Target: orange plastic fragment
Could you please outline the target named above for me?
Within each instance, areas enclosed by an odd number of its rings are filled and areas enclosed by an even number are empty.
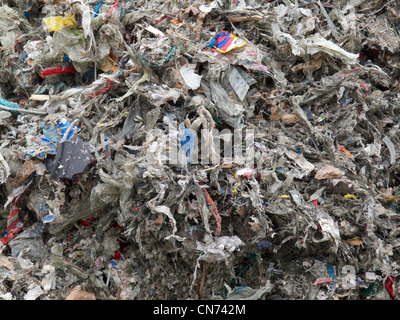
[[[338,149],[342,152],[344,153],[348,156],[353,160],[354,160],[353,156],[351,155],[349,151],[346,150],[344,146],[338,145]]]
[[[221,231],[221,218],[218,212],[218,210],[215,204],[205,188],[202,188],[204,195],[206,199],[207,205],[211,207],[211,210],[215,219],[217,223],[217,228],[216,233],[217,237],[220,233]]]
[[[357,246],[362,244],[362,240],[361,240],[357,238],[353,239],[347,242],[350,243],[351,245],[355,245]]]

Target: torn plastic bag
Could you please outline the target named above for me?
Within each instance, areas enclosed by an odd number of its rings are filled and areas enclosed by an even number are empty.
[[[27,141],[29,145],[24,152],[32,157],[36,157],[40,159],[43,159],[47,157],[47,155],[56,155],[56,142],[67,140],[69,140],[79,128],[71,123],[65,118],[61,117],[57,122],[57,127],[52,126],[47,130],[43,124],[42,126],[43,134],[39,140],[35,138],[37,137],[31,136]]]
[[[17,8],[11,7],[5,4],[0,7],[0,41],[1,45],[5,47],[9,53],[14,54],[15,52],[15,45],[19,36],[22,30],[27,33],[32,30],[28,22]]]
[[[172,222],[173,230],[172,234],[164,238],[167,240],[171,238],[172,238],[176,239],[180,241],[184,241],[186,239],[175,235],[176,231],[177,233],[176,221],[171,212],[170,208],[166,206],[160,205],[162,206],[151,206],[150,204],[150,207],[152,211],[165,214]]]
[[[0,124],[4,125],[5,124],[5,120],[3,120],[8,118],[11,117],[11,113],[10,112],[1,110],[0,113]]]
[[[82,173],[86,167],[93,159],[93,157],[90,152],[86,144],[82,140],[79,136],[75,135],[73,137],[66,141],[57,144],[57,152],[54,160],[49,160],[46,165],[52,179],[71,178],[76,174]]]
[[[19,170],[17,174],[13,180],[11,181],[14,188],[17,188],[24,184],[28,179],[32,177],[35,172],[39,175],[43,175],[46,169],[44,165],[40,161],[36,160],[29,160],[25,162],[24,162],[22,166]]]
[[[259,288],[243,287],[237,287],[232,290],[232,292],[230,292],[226,298],[226,300],[259,300],[265,294],[271,292],[274,286],[270,281],[267,281],[265,285],[265,286]]]
[[[58,199],[53,200],[47,199],[39,193],[32,196],[32,199],[28,205],[36,214],[37,217],[44,223],[50,223],[54,221],[60,217],[60,211],[61,201],[58,201]]]
[[[351,65],[358,63],[358,55],[353,53],[348,52],[332,42],[332,41],[324,39],[319,33],[311,35],[300,40],[295,39],[289,34],[280,31],[278,26],[273,25],[273,30],[277,39],[282,38],[287,39],[290,44],[292,49],[292,53],[297,56],[305,57],[306,58],[319,52],[323,52],[332,56],[336,57],[340,59],[345,63]]]
[[[53,155],[56,153],[55,145],[49,140],[47,138],[44,134],[40,139],[38,142],[34,137],[29,137],[27,140],[28,143],[32,141],[32,145],[31,143],[26,149],[25,147],[24,153],[25,153],[33,157],[38,157],[36,158],[42,159],[46,158],[48,154]]]
[[[233,102],[232,100],[221,85],[215,81],[210,81],[210,87],[211,95],[217,109],[224,121],[231,126],[235,128],[242,128],[242,120],[244,109],[242,105],[238,103]]]
[[[242,240],[236,236],[228,237],[230,236],[224,236],[215,238],[214,242],[209,235],[205,235],[205,243],[197,241],[197,245],[196,249],[202,252],[198,260],[204,260],[208,262],[213,262],[218,261],[225,260],[230,257],[232,252],[236,250],[240,250],[240,246],[244,244]]]
[[[28,287],[28,291],[24,298],[24,300],[35,300],[43,294],[45,293],[41,287],[39,286],[41,285],[33,284]]]
[[[53,57],[58,57],[61,59],[67,54],[72,65],[80,73],[86,73],[89,69],[90,62],[91,63],[97,62],[99,66],[105,65],[108,61],[108,57],[110,52],[110,47],[103,37],[97,41],[96,53],[91,46],[91,42],[89,40],[85,40],[83,33],[79,32],[74,32],[67,28],[62,28],[59,32],[55,33],[49,43],[50,51]],[[81,53],[85,51],[85,55]]]
[[[256,80],[241,69],[233,66],[231,66],[224,74],[222,78],[222,82],[224,83],[224,88],[231,88],[235,93],[239,99],[239,100],[243,102],[249,90],[251,85],[257,82]],[[230,95],[229,91],[226,92]]]
[[[0,148],[0,185],[4,183],[5,183],[11,172],[10,173],[10,168],[8,164],[1,153],[2,148],[4,144]]]
[[[179,70],[180,73],[185,83],[190,89],[195,90],[199,88],[200,86],[202,76],[199,75],[195,73],[195,71],[196,65],[192,64],[187,64],[189,65],[182,66]]]
[[[56,286],[56,272],[55,268],[52,265],[48,264],[44,264],[42,268],[42,274],[46,274],[45,275],[41,282],[41,286],[45,292],[52,290],[54,290]]]
[[[42,240],[42,236],[44,228],[44,224],[41,222],[37,222],[29,228],[18,234],[19,235],[8,243],[11,249],[11,256],[18,257],[23,250],[26,249],[26,251],[23,256],[28,259],[34,262],[39,262],[43,260],[46,255],[47,251]]]

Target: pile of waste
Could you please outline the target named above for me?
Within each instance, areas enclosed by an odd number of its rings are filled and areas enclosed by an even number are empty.
[[[399,298],[399,168],[398,164],[400,113],[400,1],[396,0],[127,0],[123,1],[59,0],[2,0],[0,4],[0,296],[3,300],[202,300],[390,300]]]

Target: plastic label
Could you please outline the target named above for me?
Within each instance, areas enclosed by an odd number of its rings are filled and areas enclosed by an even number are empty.
[[[76,23],[75,16],[74,14],[67,18],[62,17],[64,16],[54,16],[46,18],[42,19],[46,25],[48,32],[59,32],[64,27],[76,27]]]
[[[243,46],[247,44],[247,42],[230,33],[222,31],[218,34],[218,36],[214,38],[208,46],[211,47],[215,48],[219,51],[223,53],[225,53],[235,48],[243,47]]]

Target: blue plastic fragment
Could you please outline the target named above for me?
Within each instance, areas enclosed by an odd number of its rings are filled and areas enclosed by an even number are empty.
[[[16,104],[8,101],[4,99],[0,99],[0,105],[2,105],[10,108],[19,109],[20,107]],[[12,110],[11,112],[13,112]]]
[[[201,228],[198,226],[192,226],[188,228],[187,233],[189,233],[189,235],[192,231],[196,230],[199,230]]]
[[[348,99],[346,96],[344,100],[341,104],[340,107],[342,107],[346,105],[348,101]]]
[[[45,135],[41,135],[43,136],[40,139],[41,145],[48,145],[48,146],[51,150],[37,154],[35,156],[40,159],[44,159],[47,155],[47,154],[51,154],[52,155],[56,154],[56,147],[54,143],[53,144],[50,140],[49,141]],[[29,149],[25,150],[25,154],[32,155],[34,155],[36,152],[35,146],[32,146],[32,149]]]
[[[333,264],[328,264],[330,263],[326,264],[327,271],[333,280],[336,280],[334,269],[332,265]]]
[[[258,246],[261,250],[261,247],[268,247],[272,246],[272,243],[268,242],[268,241],[264,239],[258,242]]]
[[[334,268],[332,265],[333,264],[328,263],[327,265],[326,263],[326,268],[329,275],[330,275],[331,279],[336,280]],[[336,287],[336,283],[333,283],[333,287]]]
[[[239,287],[235,287],[232,293],[235,293],[233,294],[238,293],[239,293],[243,291],[245,287],[241,286]]]
[[[64,54],[63,59],[63,61],[68,62],[70,62],[69,56],[66,54]]]
[[[93,11],[94,13],[94,17],[97,17],[100,9],[104,2],[103,1],[99,1]]]
[[[191,133],[189,129],[185,128],[184,128],[180,130],[182,135],[181,138],[181,147],[182,145],[184,151],[186,151],[185,154],[188,159],[188,164],[192,163],[191,162],[192,156],[192,152],[194,148],[194,142],[195,138],[193,134]]]
[[[57,217],[57,216],[52,213],[49,214],[42,218],[42,222],[45,223],[50,223],[54,221]]]
[[[66,118],[62,118],[57,122],[58,126],[58,129],[61,129],[61,137],[60,141],[64,139],[64,136],[71,125],[71,121],[70,123]],[[79,129],[77,126],[74,126],[70,131],[66,139],[64,140],[69,140],[75,132],[76,131]]]
[[[118,267],[117,262],[113,260],[110,260],[111,265],[116,268]]]
[[[177,48],[175,45],[174,47],[172,47],[169,53],[166,58],[165,57],[164,63],[166,63],[175,55]]]
[[[215,44],[217,39],[215,38],[213,38],[209,44],[206,46],[211,48],[214,47]]]
[[[45,137],[50,141],[54,142],[58,142],[57,133],[57,128],[54,126],[52,126],[48,129],[45,128],[44,123],[41,123],[42,131]]]
[[[360,285],[359,286],[363,285],[363,283],[361,279],[357,276],[355,276],[355,279],[356,285]]]
[[[42,124],[43,134],[40,139],[40,145],[47,145],[51,150],[46,151],[35,155],[38,159],[43,159],[48,155],[46,154],[55,155],[56,153],[56,143],[61,142],[63,138],[71,124],[66,118],[62,118],[57,121],[57,127],[52,126],[47,131]],[[75,125],[70,131],[68,135],[64,140],[66,141],[70,139],[73,135],[79,128]],[[36,154],[36,149],[34,148],[38,145],[35,145],[25,150],[25,154],[32,155]]]
[[[35,206],[36,205],[37,212],[39,212],[42,217],[42,222],[44,223],[48,223],[53,222],[56,218],[60,216],[60,213],[58,209],[56,214],[55,214],[48,210],[47,205],[44,199],[40,199],[36,202]]]

